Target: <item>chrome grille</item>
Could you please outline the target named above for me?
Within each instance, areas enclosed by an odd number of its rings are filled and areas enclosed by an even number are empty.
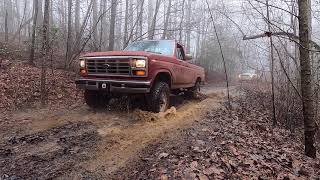
[[[98,58],[100,59],[87,59],[86,61],[86,65],[88,73],[88,74],[109,75],[115,75],[128,76],[132,73],[131,72],[130,58],[126,58],[106,59],[102,59]]]

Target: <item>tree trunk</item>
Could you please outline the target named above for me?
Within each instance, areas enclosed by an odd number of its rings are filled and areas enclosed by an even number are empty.
[[[153,15],[154,14],[153,11],[153,1],[155,0],[148,0],[148,38],[149,40],[151,36],[150,34],[152,33],[152,29]]]
[[[60,12],[61,10],[60,22],[61,32],[63,33],[63,37],[65,38],[66,30],[66,22],[65,15],[66,17],[65,12],[65,0],[63,0],[62,2],[61,0],[61,5]]]
[[[23,29],[27,24],[28,23],[30,23],[32,19],[32,17],[28,20],[26,20],[27,2],[28,4],[27,0],[24,0],[23,16],[22,17],[21,21],[19,22],[18,31],[17,29],[12,39],[12,41],[14,41],[16,37],[17,35],[18,37],[19,43],[20,45],[21,39],[21,32]],[[19,5],[17,1],[16,2],[17,11],[18,11],[18,7]],[[30,22],[27,22],[28,21]]]
[[[112,3],[111,6],[111,11],[110,26],[109,41],[109,45],[108,50],[110,51],[114,50],[115,33],[116,16],[117,10],[117,0],[112,0],[111,3]]]
[[[164,28],[162,36],[161,40],[162,39],[166,39],[167,36],[168,26],[171,14],[171,8],[172,0],[169,0],[168,5],[166,16],[164,26]]]
[[[128,32],[132,32],[131,36],[138,34],[134,32],[134,28],[137,24],[137,20],[134,19],[134,12],[133,7],[134,9],[134,2],[133,4],[132,0],[129,0],[128,4],[129,2],[128,17],[129,24],[128,27]],[[127,38],[128,40],[130,39],[128,38]]]
[[[107,3],[106,0],[101,0],[100,3],[100,17],[101,15],[100,25],[99,46],[99,51],[102,51],[102,47],[104,43],[104,34],[106,33],[104,33],[107,22],[106,24],[106,17],[105,15],[106,11],[106,7]]]
[[[75,27],[76,39],[79,38],[80,28],[80,0],[76,0],[75,5]]]
[[[85,32],[87,25],[90,20],[90,16],[92,7],[92,2],[91,0],[89,4],[87,7],[86,15],[85,15],[81,25],[79,36],[79,38],[75,39],[75,41],[73,44],[73,49],[70,50],[71,52],[70,58],[67,63],[67,66],[65,67],[70,67],[70,66],[75,58],[78,57],[81,52],[85,47],[90,39],[91,38],[87,38],[82,44],[82,38]]]
[[[187,9],[188,7],[187,17],[187,21],[186,30],[187,28],[186,37],[187,35],[186,40],[186,49],[187,53],[190,53],[190,50],[191,46],[190,48],[191,44],[190,46],[191,41],[190,43],[191,39],[191,12],[192,14],[191,6],[192,0],[188,0]]]
[[[300,50],[301,82],[301,88],[303,108],[304,127],[305,143],[305,154],[310,157],[316,158],[316,149],[314,145],[314,137],[316,132],[318,128],[314,118],[314,109],[312,87],[311,80],[312,82],[310,61],[309,44],[310,41],[309,36],[309,32],[311,24],[309,24],[310,20],[309,19],[309,13],[310,9],[308,1],[304,0],[298,0],[299,9],[299,37],[300,45],[299,50]]]
[[[40,90],[41,96],[41,105],[44,106],[46,102],[47,93],[46,88],[46,63],[47,57],[49,50],[49,14],[50,0],[45,0],[44,16],[43,21],[42,36],[42,52],[41,79],[40,87],[41,91]]]
[[[33,18],[31,17],[28,19],[26,19],[27,14],[27,10],[28,2],[29,1],[25,0],[24,3],[23,17],[22,18],[17,29],[12,38],[12,41],[14,41],[18,35],[19,44],[20,44],[21,36],[21,31],[31,22]]]
[[[123,38],[122,26],[123,20],[122,22],[123,15],[121,15],[125,12],[121,9],[123,8],[123,3],[120,3],[123,1],[118,1],[119,5],[117,8],[115,28],[115,34],[114,36],[116,41],[114,43],[114,49],[121,49],[122,47],[122,36]]]
[[[69,68],[69,65],[68,65],[72,57],[72,0],[68,0],[68,26],[67,30],[68,28],[67,37],[67,48],[66,53],[65,68]]]
[[[97,51],[98,47],[97,49],[97,43],[96,43],[98,39],[97,34],[97,25],[98,21],[97,6],[97,0],[92,0],[93,4],[91,5],[93,6],[92,9],[92,15],[93,13],[92,19],[92,23],[91,28],[92,26],[92,33],[93,31],[92,36],[93,36],[92,41],[92,46],[94,51]]]
[[[8,33],[9,35],[8,28],[8,12],[6,9],[5,14],[5,42],[8,43],[8,38],[9,40]]]
[[[181,5],[182,10],[180,23],[179,28],[179,41],[181,44],[182,40],[182,30],[183,32],[182,28],[183,28],[184,15],[185,9],[184,11],[185,7],[184,9],[185,1],[185,0],[182,1],[182,7]]]
[[[273,127],[275,127],[277,123],[276,115],[275,102],[274,84],[274,51],[273,42],[273,38],[274,37],[270,36],[270,40],[271,56],[271,82],[272,98],[272,102],[273,118]],[[271,32],[270,18],[269,7],[269,0],[266,1],[267,9],[267,17],[268,31]]]
[[[159,11],[160,5],[161,0],[156,0],[156,6],[155,8],[153,17],[149,33],[149,35],[148,39],[153,39],[155,34],[155,30],[157,18],[157,15]]]
[[[41,26],[43,22],[43,15],[42,4],[43,0],[39,0],[41,1],[38,1],[38,10],[37,21],[37,25],[39,29],[43,28]]]
[[[33,19],[33,25],[32,30],[31,45],[30,52],[29,63],[30,65],[34,65],[34,61],[35,47],[36,30],[37,25],[38,9],[38,0],[33,0],[33,12],[34,10]]]
[[[140,1],[142,0],[138,0],[139,2],[140,7],[140,11],[138,17],[137,17],[139,20],[138,19],[139,23],[139,30],[138,35],[139,39],[142,39],[143,23],[143,13],[144,7],[143,9],[144,5],[144,0]]]
[[[53,1],[51,0],[50,6],[50,10],[48,11],[50,11],[49,16],[49,22],[50,26],[53,26],[55,23],[53,18],[54,16]],[[27,1],[29,0],[25,0]]]
[[[124,25],[124,29],[123,48],[125,48],[127,42],[128,32],[128,16],[129,4],[129,0],[126,0],[125,15],[124,19],[125,19]]]

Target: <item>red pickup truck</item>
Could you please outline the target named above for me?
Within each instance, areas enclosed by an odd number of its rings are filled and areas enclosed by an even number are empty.
[[[84,97],[87,105],[93,108],[97,108],[106,105],[111,97],[118,97],[124,95],[142,95],[146,99],[149,110],[155,112],[162,112],[167,110],[170,104],[170,93],[180,94],[182,91],[186,95],[191,96],[195,96],[199,93],[201,84],[205,78],[204,68],[189,63],[192,57],[186,54],[182,45],[173,40],[147,40],[134,42],[122,51],[96,52],[86,54],[80,58],[80,73],[81,77],[75,81],[78,88],[84,89]]]

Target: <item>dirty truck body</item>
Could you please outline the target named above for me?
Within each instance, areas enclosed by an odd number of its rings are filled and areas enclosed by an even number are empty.
[[[204,80],[204,69],[188,62],[192,58],[185,53],[183,46],[173,40],[150,40],[134,42],[122,51],[98,52],[86,54],[80,58],[80,73],[81,77],[75,81],[78,88],[85,89],[85,98],[86,102],[90,107],[95,108],[104,105],[111,98],[115,96],[128,95],[143,95],[148,103],[149,110],[156,112],[165,111],[169,105],[169,100],[170,93],[177,93],[184,92],[188,95],[193,96],[200,90],[200,85]]]

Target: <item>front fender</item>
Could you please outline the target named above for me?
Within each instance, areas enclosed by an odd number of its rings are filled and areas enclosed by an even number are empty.
[[[153,86],[154,83],[157,76],[161,73],[165,73],[169,75],[170,77],[171,83],[170,81],[171,85],[174,83],[174,79],[171,72],[167,69],[159,69],[157,70],[152,72],[151,86]]]

